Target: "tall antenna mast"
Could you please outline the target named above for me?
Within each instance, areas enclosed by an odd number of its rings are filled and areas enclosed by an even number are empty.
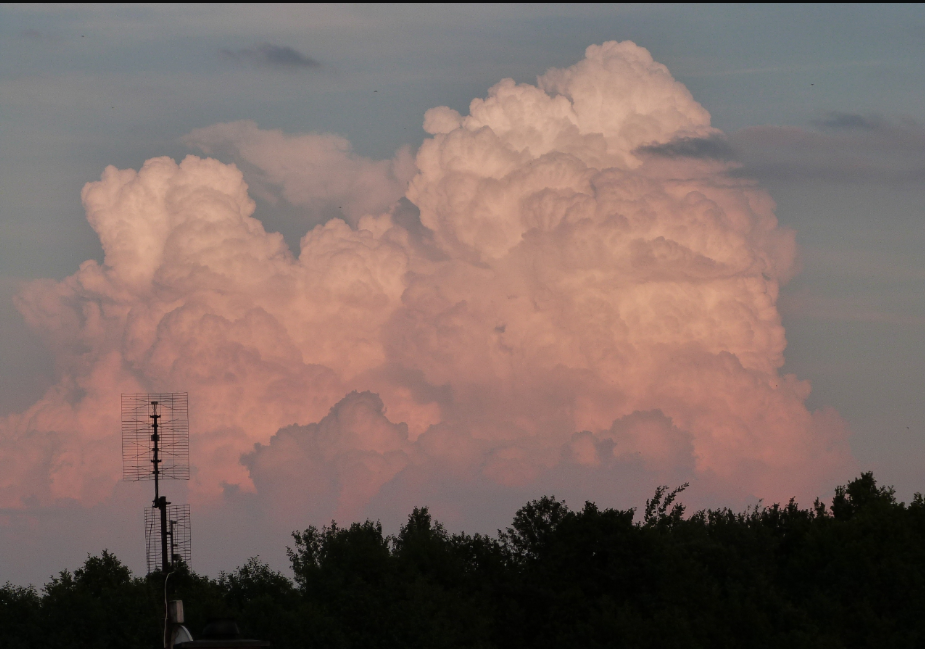
[[[189,562],[190,554],[189,505],[172,505],[160,492],[160,480],[165,479],[189,479],[189,446],[188,393],[140,393],[122,395],[122,433],[123,479],[129,481],[154,480],[154,498],[152,507],[145,510],[145,531],[148,572],[169,572],[177,561]]]
[[[159,458],[159,448],[158,419],[162,416],[157,413],[158,401],[150,401],[152,413],[150,416],[152,420],[153,433],[151,437],[153,444],[153,457],[151,461],[153,466],[154,484],[155,492],[154,503],[154,507],[160,509],[160,516],[162,559],[163,572],[167,572],[167,568],[170,564],[170,558],[168,554],[167,541],[167,504],[166,497],[159,497],[159,465],[161,461]]]

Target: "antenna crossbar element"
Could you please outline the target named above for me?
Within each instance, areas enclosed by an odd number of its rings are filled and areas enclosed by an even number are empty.
[[[169,479],[189,479],[189,442],[188,393],[137,393],[133,394],[122,394],[121,409],[123,480],[134,481]]]
[[[191,538],[190,509],[189,505],[175,505],[167,504],[165,508],[166,512],[166,519],[162,515],[161,509],[154,506],[146,508],[144,516],[147,568],[148,574],[159,571],[167,572],[181,562],[189,566],[191,558]],[[164,569],[161,542],[166,537],[170,556],[168,566]],[[162,522],[166,522],[167,528],[162,530]]]

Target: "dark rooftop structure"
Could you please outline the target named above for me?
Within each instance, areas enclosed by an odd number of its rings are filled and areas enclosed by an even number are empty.
[[[226,618],[219,618],[209,622],[197,640],[189,641],[175,644],[174,649],[245,649],[270,647],[270,642],[243,638],[234,619]]]

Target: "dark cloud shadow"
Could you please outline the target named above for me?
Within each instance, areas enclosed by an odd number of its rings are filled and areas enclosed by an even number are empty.
[[[810,128],[790,126],[761,126],[745,128],[731,135],[729,141],[741,165],[729,172],[734,176],[752,178],[762,181],[797,183],[817,182],[885,185],[906,185],[925,181],[925,127],[913,119],[866,115],[832,111],[810,122]]]
[[[838,111],[830,111],[823,118],[811,120],[811,124],[820,129],[825,130],[854,130],[871,131],[889,126],[887,122],[882,116],[875,115],[864,116],[858,114],[846,113]]]
[[[18,37],[24,40],[36,42],[51,42],[60,40],[59,36],[33,28],[27,28],[18,32]]]
[[[665,143],[642,146],[633,151],[636,156],[672,160],[700,160],[730,163],[728,173],[733,177],[754,179],[763,182],[807,183],[811,182],[889,185],[906,185],[925,181],[925,126],[910,118],[890,118],[876,114],[858,114],[839,111],[830,111],[810,121],[808,127],[766,125],[745,128],[728,136],[720,134],[702,138],[680,137]]]
[[[652,156],[670,158],[684,158],[703,159],[723,161],[730,161],[736,158],[735,150],[731,146],[724,135],[715,135],[704,138],[687,137],[674,139],[666,143],[643,146],[636,149],[633,154],[644,156]]]
[[[253,48],[231,49],[221,49],[219,53],[224,60],[234,63],[245,65],[250,65],[280,70],[296,71],[313,69],[321,66],[319,61],[303,54],[294,48],[264,43]]]

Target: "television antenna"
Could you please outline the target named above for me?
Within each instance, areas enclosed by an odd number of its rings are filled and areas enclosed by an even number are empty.
[[[154,498],[152,506],[144,511],[147,567],[149,573],[160,570],[166,574],[180,561],[189,563],[191,552],[191,541],[189,505],[172,505],[160,492],[160,481],[166,479],[189,479],[188,393],[134,393],[121,395],[123,481],[154,481]]]
[[[181,561],[188,565],[191,557],[191,545],[190,512],[189,505],[176,505],[167,503],[167,541],[168,555],[171,565],[175,565]],[[160,513],[157,508],[150,507],[145,509],[145,536],[147,567],[148,573],[156,572],[162,564],[163,539]]]

